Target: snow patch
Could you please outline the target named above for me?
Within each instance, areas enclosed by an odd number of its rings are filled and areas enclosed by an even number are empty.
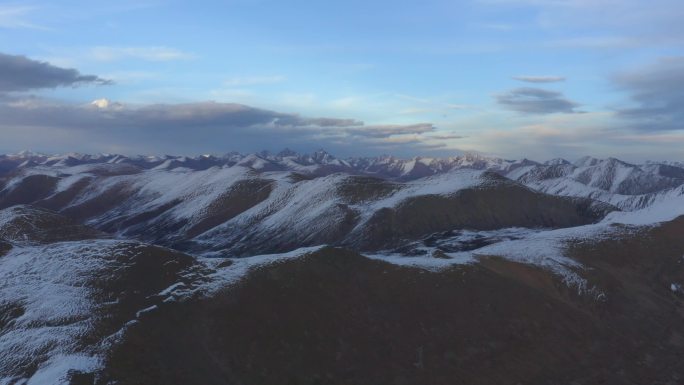
[[[35,374],[28,380],[27,385],[70,385],[69,377],[70,373],[75,372],[89,373],[98,369],[102,366],[102,362],[101,358],[76,354],[68,355],[59,354],[54,356],[41,366]]]
[[[244,258],[230,259],[233,263],[229,266],[223,267],[218,266],[226,260],[222,258],[199,258],[198,260],[214,272],[208,275],[207,281],[195,287],[184,289],[179,286],[167,293],[173,296],[174,300],[191,296],[197,293],[204,295],[209,296],[228,287],[237,282],[244,277],[251,271],[256,268],[287,260],[296,259],[323,249],[325,245],[320,246],[300,248],[286,253],[261,255]]]
[[[70,370],[93,370],[99,361],[99,353],[95,346],[83,347],[80,340],[91,331],[94,314],[101,304],[95,303],[87,284],[97,276],[112,268],[104,257],[111,253],[113,247],[122,243],[112,240],[84,241],[58,243],[46,246],[16,247],[0,259],[0,296],[3,306],[7,306],[16,315],[4,326],[0,340],[0,383],[7,381],[38,362],[38,370],[28,383],[60,383],[57,379]]]

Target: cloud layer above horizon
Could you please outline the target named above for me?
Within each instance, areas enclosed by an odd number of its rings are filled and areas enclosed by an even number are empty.
[[[673,0],[567,0],[548,2],[529,0],[469,0],[462,2],[431,0],[419,8],[414,2],[397,1],[388,9],[383,2],[306,3],[306,15],[275,1],[226,3],[210,1],[197,9],[184,4],[123,2],[100,7],[78,0],[67,0],[60,7],[17,2],[0,6],[0,100],[1,153],[16,150],[191,154],[211,152],[277,150],[286,146],[302,152],[323,148],[342,155],[451,155],[463,151],[475,151],[515,158],[579,157],[588,154],[638,160],[664,158],[684,160],[684,91],[684,29],[679,21],[684,15],[684,4]]]

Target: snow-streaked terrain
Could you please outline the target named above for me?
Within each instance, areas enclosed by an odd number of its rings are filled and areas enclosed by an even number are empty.
[[[0,374],[5,377],[0,379],[0,383],[13,383],[12,376],[20,374],[22,370],[34,363],[39,362],[38,370],[28,383],[43,384],[64,383],[67,372],[72,369],[89,371],[97,367],[104,347],[95,344],[84,346],[84,342],[91,331],[97,312],[108,305],[96,301],[89,286],[100,275],[107,274],[114,266],[107,257],[113,253],[120,242],[109,240],[58,243],[47,245],[17,247],[0,259],[0,300],[9,313],[13,308],[16,316],[9,321],[0,337]]]
[[[472,155],[444,159],[424,158],[401,160],[390,157],[339,160],[324,152],[307,155],[285,152],[277,155],[261,154],[189,157],[135,157],[70,154],[57,156],[23,153],[2,158],[14,166],[2,176],[0,187],[0,241],[12,247],[0,257],[0,309],[5,315],[0,322],[0,385],[65,383],[71,371],[94,372],[102,365],[103,354],[125,331],[128,323],[155,313],[165,304],[216,294],[238,282],[255,269],[317,253],[328,245],[354,248],[361,243],[352,242],[376,229],[382,213],[399,212],[418,200],[438,197],[441,205],[465,191],[504,191],[511,187],[542,196],[588,198],[591,206],[602,202],[618,208],[592,223],[563,228],[501,226],[482,230],[464,226],[410,238],[404,233],[391,248],[377,250],[355,249],[370,259],[432,271],[440,271],[494,257],[546,269],[581,294],[598,295],[583,276],[584,265],[570,257],[570,247],[629,236],[684,215],[684,169],[681,163],[668,162],[634,165],[614,159],[585,158],[573,163],[560,159],[540,163],[527,160],[511,161]],[[135,306],[107,336],[94,333],[97,324],[120,300],[103,301],[101,283],[129,269],[147,254],[170,255],[176,251],[160,248],[150,252],[141,240],[195,252],[195,256],[171,257],[170,265],[187,262]],[[681,291],[681,283],[673,282],[667,289],[676,295]],[[261,253],[271,247],[290,251],[282,253]],[[486,203],[492,205],[507,197],[502,193]],[[391,223],[390,232],[403,225]]]

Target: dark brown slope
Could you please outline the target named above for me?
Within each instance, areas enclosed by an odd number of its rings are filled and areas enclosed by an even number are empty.
[[[410,198],[395,208],[385,208],[377,211],[365,226],[358,239],[354,240],[356,246],[362,250],[369,250],[399,246],[407,240],[416,240],[434,233],[457,229],[490,230],[512,227],[545,228],[558,228],[578,226],[597,222],[616,208],[587,199],[560,197],[537,192],[519,184],[502,179],[495,185],[462,190],[450,195],[426,195]]]
[[[200,191],[157,205],[148,205],[155,198],[143,192],[144,188],[122,176],[139,173],[139,169],[113,165],[92,165],[83,177],[62,190],[55,189],[61,177],[41,175],[16,176],[10,186],[0,192],[0,208],[21,203],[44,207],[58,212],[80,223],[86,222],[100,230],[189,252],[224,251],[227,255],[246,256],[257,254],[285,252],[304,246],[330,244],[363,251],[397,247],[435,233],[457,229],[489,230],[507,227],[543,227],[550,228],[574,226],[595,222],[615,208],[586,199],[574,199],[543,194],[494,173],[484,173],[482,186],[462,190],[450,195],[418,195],[408,198],[398,206],[376,210],[368,222],[364,211],[370,203],[380,201],[400,189],[411,187],[400,183],[364,176],[351,176],[337,180],[331,195],[304,197],[293,193],[278,201],[272,195],[274,181],[252,177],[238,180],[206,206],[200,204],[191,219],[173,214],[176,206],[205,192]],[[299,200],[319,201],[323,207],[330,199],[339,202],[301,229],[293,229],[289,219],[294,215],[278,216],[277,210]],[[264,202],[268,202],[259,213],[240,221],[230,220]],[[307,179],[292,173],[291,178],[296,183],[307,183]],[[270,219],[270,214],[280,218],[278,223],[262,224]]]
[[[192,280],[186,276],[199,268],[192,257],[160,247],[124,241],[107,245],[97,257],[99,263],[109,267],[103,272],[88,276],[85,284],[78,286],[87,288],[89,297],[97,303],[87,320],[93,326],[74,338],[73,347],[84,353],[99,349],[105,340],[115,335],[129,322],[135,319],[139,311],[162,301],[156,294],[173,284],[184,282],[190,285]],[[12,352],[0,351],[0,376],[13,377],[17,380],[33,376],[41,365],[45,362],[52,347],[47,347],[45,351],[39,351],[27,356],[12,367],[3,366],[3,360],[9,359]],[[0,302],[0,335],[15,332],[15,321],[26,312],[25,304],[20,301],[7,301],[4,297]],[[28,328],[52,327],[59,336],[59,328],[67,328],[81,319],[50,319],[48,325],[35,324]],[[93,384],[94,374],[75,372],[71,374],[71,384]],[[58,253],[52,253],[48,246],[45,250],[37,251],[44,258],[68,262],[69,257]],[[82,251],[92,254],[92,248],[104,247],[102,245],[83,240]],[[59,350],[60,346],[55,346],[54,350]]]
[[[72,286],[87,290],[87,298],[72,298],[73,302],[94,300],[95,304],[86,319],[92,327],[83,330],[74,340],[75,348],[84,353],[99,349],[105,340],[121,330],[128,322],[135,319],[139,311],[163,301],[157,294],[171,285],[181,283],[190,288],[201,275],[208,273],[193,257],[166,248],[134,242],[97,239],[104,234],[93,229],[77,224],[65,217],[45,209],[28,206],[14,206],[0,212],[7,220],[0,224],[0,261],[15,247],[20,249],[30,247],[30,256],[38,256],[37,261],[48,261],[61,267],[65,271],[45,270],[26,271],[24,267],[15,272],[7,269],[3,270],[0,280],[10,278],[10,283],[14,274],[29,281],[58,279],[60,289]],[[55,335],[59,337],[61,328],[67,328],[84,320],[77,318],[60,318],[38,319],[31,324],[17,324],[18,319],[28,312],[36,310],[27,298],[28,304],[19,296],[0,297],[0,336],[15,333],[23,328],[28,329],[53,328]],[[56,345],[28,353],[20,351],[0,351],[0,377],[8,379],[13,384],[25,383],[20,379],[32,376],[55,350],[59,351],[62,346]],[[87,266],[95,259],[98,267],[81,273],[82,282],[71,282],[66,279],[74,265],[74,258],[83,258],[82,263]],[[71,376],[71,384],[84,384],[93,383],[94,375],[74,372]],[[65,251],[59,248],[62,243],[70,245]],[[15,244],[4,241],[5,236]],[[63,273],[64,277],[58,278],[53,277]],[[28,294],[39,296],[42,292]],[[49,330],[42,333],[54,333]]]
[[[19,204],[28,204],[45,198],[53,193],[60,178],[46,175],[29,175],[20,180],[17,184],[10,189],[6,188],[0,191],[0,209]]]
[[[335,198],[339,203],[329,208],[305,229],[293,230],[286,220],[264,229],[257,222],[230,223],[214,232],[174,245],[185,251],[202,252],[208,247],[236,256],[286,252],[301,247],[329,244],[359,251],[372,251],[398,247],[436,233],[458,229],[479,230],[491,230],[512,227],[543,228],[557,228],[577,226],[597,222],[615,207],[588,199],[561,197],[537,192],[518,183],[488,172],[486,182],[479,186],[441,195],[429,194],[410,196],[395,206],[375,209],[366,220],[363,203],[377,202],[406,186],[372,177],[351,177],[336,186]],[[302,199],[302,197],[292,197],[288,199]]]
[[[10,241],[40,243],[47,243],[90,239],[99,238],[106,238],[107,235],[95,229],[82,225],[67,217],[47,209],[29,205],[17,205],[6,209],[0,210],[0,214],[5,216],[11,218],[0,227],[0,237]]]
[[[678,384],[684,379],[684,324],[682,296],[669,290],[669,282],[684,282],[684,269],[680,261],[684,250],[684,220],[679,220],[638,236],[576,248],[573,252],[590,267],[590,283],[598,289],[591,294],[579,295],[545,270],[495,258],[485,258],[481,264],[457,267],[437,274],[367,259],[353,252],[329,248],[303,258],[265,267],[250,274],[243,282],[211,299],[161,306],[130,329],[123,343],[112,350],[102,382],[115,379],[118,384],[609,384]]]

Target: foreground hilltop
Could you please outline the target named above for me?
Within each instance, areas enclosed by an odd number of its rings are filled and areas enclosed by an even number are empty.
[[[682,218],[649,228],[617,227],[599,237],[586,236],[579,242],[565,243],[563,257],[554,255],[551,236],[504,241],[506,252],[494,245],[482,248],[470,259],[431,257],[389,257],[330,247],[302,249],[286,254],[245,257],[240,259],[194,257],[170,249],[127,240],[102,238],[97,231],[83,227],[67,234],[44,220],[45,216],[75,227],[70,220],[54,213],[24,205],[1,211],[0,234],[5,237],[0,246],[0,379],[1,383],[92,384],[281,384],[284,380],[295,384],[452,384],[455,378],[465,384],[632,383],[676,383],[684,377],[681,362],[684,308],[682,285],[684,281]],[[531,259],[530,244],[543,259]],[[12,237],[19,225],[26,238]]]

